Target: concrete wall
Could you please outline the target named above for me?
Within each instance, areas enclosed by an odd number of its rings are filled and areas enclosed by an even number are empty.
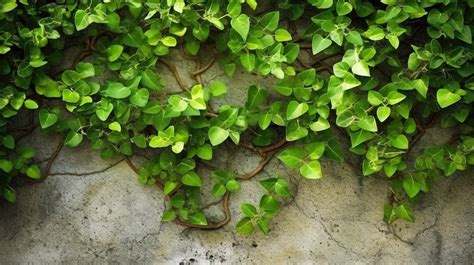
[[[218,231],[205,231],[185,229],[173,223],[161,223],[160,218],[165,208],[164,198],[156,188],[137,184],[136,176],[123,160],[104,161],[84,144],[75,149],[63,148],[52,167],[51,174],[43,183],[17,188],[18,200],[15,204],[0,203],[0,264],[25,263],[67,263],[180,264],[323,264],[332,263],[363,264],[367,263],[402,264],[471,264],[474,259],[474,207],[472,201],[474,193],[474,172],[465,172],[437,182],[430,193],[423,197],[415,209],[416,223],[398,222],[389,227],[382,220],[382,208],[387,196],[388,181],[384,178],[364,177],[348,164],[322,160],[324,179],[314,181],[303,179],[295,172],[289,171],[275,159],[253,181],[243,182],[241,191],[231,196],[231,211],[233,219],[229,225]],[[239,204],[245,202],[257,203],[264,191],[256,181],[277,175],[287,178],[291,185],[292,196],[272,223],[269,237],[260,233],[247,237],[240,236],[233,229],[240,216]],[[226,103],[241,105],[245,100],[247,87],[255,82],[255,76],[238,73],[234,79],[226,78],[220,66],[216,65],[203,75],[205,82],[215,79],[224,80],[230,88],[229,94],[225,99],[212,102],[216,106]],[[228,150],[221,148],[214,165],[230,166],[238,175],[252,170],[259,158],[244,150],[230,149],[235,157],[228,162]],[[32,136],[23,140],[21,144],[39,147],[38,161],[46,158],[52,153],[60,139],[35,132]],[[450,132],[433,129],[420,142],[420,146],[447,141]],[[187,73],[195,68],[194,61],[175,60],[186,84],[193,84]],[[178,89],[172,76],[166,69],[160,69],[169,91]],[[213,206],[205,211],[211,218],[218,219],[223,215],[220,206]],[[202,168],[199,173],[206,181],[210,181],[208,169]],[[134,161],[139,163],[144,157],[135,157]],[[262,80],[269,86],[273,80]],[[203,198],[204,204],[213,198]]]

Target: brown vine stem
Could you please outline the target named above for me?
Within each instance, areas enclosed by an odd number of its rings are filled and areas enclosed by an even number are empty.
[[[215,57],[212,52],[210,53],[211,57],[210,61],[203,67],[199,69],[195,70],[197,71],[192,72],[192,75],[195,77],[202,74],[208,70],[208,69],[212,67],[212,66],[215,62]]]
[[[164,59],[160,58],[159,61],[163,63],[170,71],[173,75],[178,83],[181,89],[186,92],[190,92],[189,90],[182,80],[181,76],[180,75],[177,70],[176,66],[172,63]]]
[[[223,207],[224,213],[225,216],[223,220],[217,223],[213,223],[205,225],[190,224],[183,221],[179,219],[176,219],[175,222],[176,223],[183,226],[190,228],[196,228],[206,230],[214,230],[219,229],[223,227],[229,223],[231,219],[231,216],[229,207],[229,203],[230,193],[226,192],[223,197],[222,200]]]

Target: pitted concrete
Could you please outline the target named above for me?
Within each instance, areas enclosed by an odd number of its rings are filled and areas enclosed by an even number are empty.
[[[160,219],[165,207],[164,198],[156,188],[139,184],[133,171],[120,159],[103,162],[98,154],[84,144],[75,149],[63,148],[53,165],[50,176],[42,183],[17,188],[18,201],[13,204],[2,202],[0,206],[0,264],[25,263],[109,263],[134,264],[368,264],[471,264],[474,259],[474,207],[472,200],[474,193],[474,172],[470,171],[438,180],[430,193],[426,194],[415,207],[416,223],[398,221],[390,227],[382,221],[382,208],[387,196],[388,179],[378,177],[363,177],[349,164],[322,160],[324,176],[321,180],[306,180],[283,166],[275,159],[252,181],[241,182],[241,191],[231,195],[231,223],[218,231],[206,231],[186,229],[173,223],[161,223]],[[257,182],[274,175],[289,179],[292,197],[284,202],[284,207],[271,223],[271,231],[268,237],[258,232],[248,237],[239,236],[233,229],[241,215],[239,208],[240,203],[257,203],[264,191]],[[206,83],[214,79],[222,80],[229,86],[229,95],[213,102],[214,107],[224,104],[243,105],[248,85],[259,82],[271,89],[274,80],[256,80],[256,76],[238,73],[232,78],[227,78],[217,63],[202,76]],[[228,149],[220,148],[213,164],[242,175],[252,170],[259,158],[244,150],[230,150],[234,156],[230,162]],[[20,143],[38,148],[38,161],[45,159],[52,153],[60,139],[37,132]],[[449,140],[449,132],[434,129],[427,132],[420,145],[438,144]],[[196,82],[187,74],[196,67],[193,61],[175,60],[186,85]],[[165,68],[159,67],[170,91],[179,89],[172,76]],[[205,210],[206,214],[218,221],[223,216],[221,207],[217,205]],[[209,181],[210,169],[203,167],[198,170],[205,182]],[[204,204],[216,199],[203,197]]]

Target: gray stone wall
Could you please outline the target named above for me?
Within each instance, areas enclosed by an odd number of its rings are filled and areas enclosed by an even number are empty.
[[[0,264],[49,263],[190,264],[381,264],[471,264],[474,259],[474,203],[474,172],[470,171],[437,181],[432,192],[423,197],[414,210],[417,218],[415,223],[398,221],[390,227],[382,221],[382,208],[387,196],[388,180],[378,177],[363,177],[348,163],[337,163],[322,159],[324,178],[320,180],[307,180],[288,170],[275,159],[253,181],[243,182],[241,191],[231,196],[232,222],[221,230],[209,231],[186,229],[173,223],[161,223],[160,219],[165,207],[164,198],[157,188],[138,184],[136,176],[123,160],[104,161],[85,144],[75,149],[63,148],[52,167],[50,176],[42,183],[17,188],[18,201],[14,204],[0,203]],[[240,216],[239,204],[245,202],[256,203],[264,192],[256,180],[277,176],[286,177],[290,183],[292,196],[271,224],[271,233],[267,236],[257,233],[249,237],[241,237],[233,229]],[[217,78],[227,83],[230,93],[223,99],[213,101],[214,107],[224,104],[242,105],[246,98],[247,87],[257,81],[254,75],[239,73],[232,79],[227,78],[219,65],[215,65],[203,75],[205,83]],[[258,157],[243,150],[231,147],[218,149],[214,165],[229,167],[238,174],[249,172],[260,161]],[[37,131],[19,143],[38,148],[38,162],[48,157],[54,150],[61,139]],[[419,146],[442,143],[449,139],[449,131],[431,128],[420,142]],[[174,60],[187,85],[196,82],[186,74],[195,68],[194,61]],[[166,68],[159,68],[170,92],[179,89],[171,73]],[[217,220],[223,216],[220,205],[207,208],[205,213]],[[209,169],[201,167],[200,174],[210,184]],[[138,155],[132,159],[138,164],[145,158]],[[270,88],[274,80],[260,80]],[[214,199],[203,197],[204,205]]]

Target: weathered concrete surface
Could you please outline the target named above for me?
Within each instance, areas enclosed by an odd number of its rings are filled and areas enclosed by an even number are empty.
[[[297,173],[289,171],[274,159],[255,180],[242,183],[241,191],[231,196],[231,212],[234,219],[225,228],[215,231],[205,231],[184,229],[172,223],[159,223],[164,209],[164,199],[156,188],[143,186],[137,183],[135,173],[122,161],[102,161],[97,154],[84,145],[75,149],[63,148],[53,166],[50,175],[43,183],[17,188],[18,200],[16,204],[0,204],[0,264],[23,263],[60,263],[187,264],[288,264],[337,263],[360,264],[370,263],[401,264],[471,264],[474,259],[474,207],[472,200],[474,193],[473,171],[442,179],[435,184],[432,192],[423,197],[415,209],[416,223],[397,222],[389,227],[382,220],[382,208],[387,196],[387,180],[382,178],[362,177],[348,164],[322,160],[325,177],[317,181],[303,180]],[[249,237],[241,237],[232,230],[240,216],[239,205],[244,202],[257,203],[264,191],[256,181],[277,175],[288,178],[293,196],[272,222],[270,236],[257,233]],[[206,81],[218,78],[230,86],[229,97],[213,102],[216,107],[222,104],[243,104],[247,86],[255,82],[256,77],[237,73],[236,79],[227,79],[217,65],[204,75]],[[226,150],[222,147],[214,164],[228,166],[238,174],[249,173],[258,162],[258,157],[243,151],[231,152],[234,156],[230,161]],[[46,158],[54,151],[59,139],[36,132],[21,144],[39,147],[38,160]],[[420,141],[420,145],[445,142],[449,137],[444,131],[432,130]],[[214,206],[205,211],[216,220],[223,215],[219,206]],[[188,61],[176,61],[180,70],[193,70],[195,63]],[[178,89],[170,74],[164,74],[168,90]],[[183,73],[183,80],[190,85],[194,81]],[[203,168],[199,171],[203,177],[209,174],[208,169]],[[264,84],[270,85],[273,80],[263,80]],[[210,198],[203,198],[203,202],[210,202]]]

